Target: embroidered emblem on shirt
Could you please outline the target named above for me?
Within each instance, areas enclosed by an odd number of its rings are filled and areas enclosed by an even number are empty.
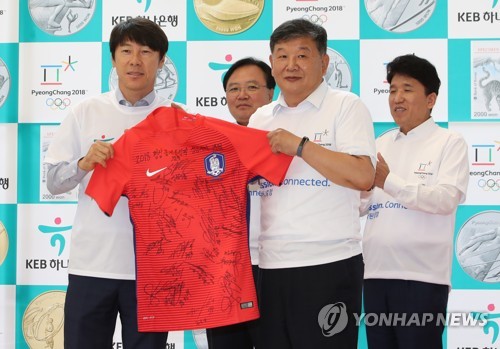
[[[206,157],[204,161],[205,163],[205,169],[207,174],[214,177],[217,177],[222,174],[225,170],[225,160],[224,155],[223,155],[219,153],[212,153]]]
[[[418,163],[417,169],[414,172],[415,176],[416,174],[418,178],[422,179],[426,179],[428,175],[429,176],[432,176],[433,174],[431,167],[432,161],[429,161],[425,163],[422,162]]]
[[[322,146],[332,146],[331,141],[328,136],[330,132],[328,129],[324,129],[326,130],[315,132],[314,133],[313,142],[318,144]],[[326,137],[326,141],[325,139]]]

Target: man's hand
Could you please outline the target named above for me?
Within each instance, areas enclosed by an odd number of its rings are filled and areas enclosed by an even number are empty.
[[[377,160],[376,170],[375,174],[374,187],[378,187],[382,189],[384,188],[384,185],[387,177],[390,172],[388,165],[385,160],[381,154],[382,153],[377,153]]]
[[[267,136],[273,153],[283,153],[287,155],[294,156],[296,155],[297,149],[300,143],[302,138],[295,135],[283,129],[279,128],[275,130],[268,133]]]
[[[90,148],[88,152],[84,157],[79,160],[78,165],[82,170],[89,171],[93,170],[97,164],[99,164],[106,168],[106,161],[114,156],[114,150],[112,145],[113,144],[99,141],[95,141]]]

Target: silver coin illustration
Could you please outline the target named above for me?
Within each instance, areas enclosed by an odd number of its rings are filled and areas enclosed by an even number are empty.
[[[7,67],[3,60],[0,57],[0,108],[1,108],[7,99],[10,89],[10,75]]]
[[[29,10],[31,17],[36,25],[43,31],[51,35],[64,36],[71,35],[83,29],[88,24],[92,17],[95,9],[95,0],[29,0]]]
[[[458,234],[455,253],[460,265],[465,272],[474,279],[487,283],[495,283],[500,282],[500,211],[484,211],[469,218],[460,229]]]
[[[22,328],[24,337],[30,349],[56,349],[63,348],[63,338],[64,310],[65,297],[66,293],[62,291],[49,291],[41,294],[31,301],[24,313],[22,321]]]
[[[330,59],[326,74],[325,75],[325,79],[329,86],[334,89],[346,91],[351,91],[352,85],[352,76],[351,72],[350,67],[346,59],[340,54],[336,51],[330,48],[327,48],[327,53]]]
[[[401,33],[413,31],[422,26],[433,14],[436,4],[436,0],[365,0],[365,6],[366,10],[373,22],[383,29],[388,31]]]
[[[176,69],[171,59],[167,56],[165,56],[165,62],[161,70],[158,70],[154,87],[157,93],[161,96],[169,100],[173,100],[175,98],[178,88],[178,74]],[[118,76],[114,67],[110,72],[109,81],[110,90],[111,89],[115,90],[118,86]]]

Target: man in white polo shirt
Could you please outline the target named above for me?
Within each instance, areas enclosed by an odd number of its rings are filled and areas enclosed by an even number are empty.
[[[366,313],[393,315],[397,313],[400,323],[386,326],[366,326],[369,349],[414,348],[441,348],[444,324],[436,325],[438,314],[445,316],[450,284],[455,216],[458,204],[464,202],[468,183],[468,165],[467,144],[459,134],[438,126],[430,116],[436,101],[440,84],[440,80],[434,66],[426,60],[413,55],[405,55],[396,58],[387,65],[387,80],[390,84],[389,105],[394,120],[399,127],[384,134],[377,139],[378,160],[373,191],[363,193],[364,213],[368,213],[363,240],[363,252],[365,260],[364,303]],[[409,319],[416,315],[421,322],[425,313],[428,318],[431,313],[434,320],[422,326],[406,326]]]
[[[105,216],[94,201],[84,193],[94,168],[99,164],[105,167],[107,161],[114,156],[113,144],[127,129],[131,128],[158,107],[172,104],[154,91],[158,70],[162,69],[168,47],[168,39],[162,28],[150,20],[138,17],[117,24],[112,30],[109,45],[113,64],[119,77],[117,90],[91,97],[71,109],[59,128],[56,136],[50,145],[44,161],[48,169],[47,187],[52,194],[60,194],[79,186],[78,206],[72,230],[68,284],[65,304],[64,345],[65,349],[107,349],[112,347],[113,337],[117,317],[119,312],[122,328],[122,341],[125,348],[145,349],[166,348],[167,333],[138,333],[134,237],[126,198],[121,198],[112,218]]]
[[[373,185],[375,158],[373,127],[369,111],[355,94],[332,90],[323,78],[328,67],[327,34],[324,28],[304,19],[295,19],[283,23],[274,30],[270,40],[272,73],[281,92],[277,100],[258,109],[250,119],[249,127],[272,130],[268,136],[273,151],[295,156],[282,186],[276,187],[265,181],[261,183],[261,234],[259,238],[259,265],[261,269],[260,302],[261,317],[259,329],[262,349],[307,348],[356,348],[358,331],[354,315],[360,313],[363,270],[360,242],[361,238],[359,217],[360,191],[369,189]],[[335,314],[342,316],[342,332],[331,321]]]

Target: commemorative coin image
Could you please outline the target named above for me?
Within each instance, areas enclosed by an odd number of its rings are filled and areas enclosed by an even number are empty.
[[[22,329],[24,338],[30,349],[62,349],[64,345],[64,335],[63,331],[64,319],[64,307],[66,292],[62,291],[49,291],[41,294],[32,300],[25,310],[22,320]]]
[[[71,35],[83,29],[89,22],[94,14],[95,6],[95,0],[28,0],[29,12],[33,21],[41,30],[50,35],[63,36]]]
[[[10,75],[7,66],[1,58],[0,59],[0,108],[1,108],[7,99],[10,89]]]
[[[462,269],[470,276],[476,280],[487,283],[496,283],[500,282],[500,211],[484,211],[473,216],[466,221],[460,229],[457,237],[455,254]]]
[[[436,0],[365,0],[365,8],[372,21],[378,26],[386,31],[402,33],[413,31],[421,27],[433,14],[436,4]]]
[[[165,61],[163,67],[157,71],[157,74],[155,82],[154,88],[159,95],[169,100],[173,100],[175,98],[178,88],[178,74],[176,69],[171,59],[167,56],[165,56]],[[110,89],[115,90],[118,86],[118,76],[114,67],[110,73],[109,79],[109,83]]]
[[[329,57],[329,64],[325,75],[325,79],[329,86],[334,89],[346,91],[351,91],[352,85],[352,76],[350,67],[346,59],[339,53],[331,48],[327,48],[327,53]]]
[[[6,258],[8,252],[9,242],[8,234],[6,229],[2,222],[0,220],[0,266],[2,265]]]
[[[208,29],[218,34],[231,35],[237,34],[245,31],[250,28],[256,23],[260,16],[264,7],[264,0],[194,0],[194,7],[198,18]]]

